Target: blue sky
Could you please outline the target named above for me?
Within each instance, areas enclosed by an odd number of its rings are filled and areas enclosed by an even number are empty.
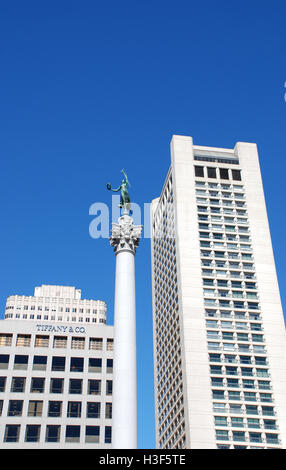
[[[101,2],[88,0],[12,1],[0,2],[0,134],[1,182],[0,187],[2,228],[0,234],[1,289],[0,302],[2,317],[7,296],[14,294],[32,295],[34,286],[44,283],[73,285],[82,289],[82,297],[104,299],[108,306],[108,323],[113,322],[114,280],[115,256],[106,239],[94,240],[89,235],[89,206],[98,201],[111,205],[111,199],[105,185],[108,180],[115,186],[119,184],[121,167],[125,168],[132,184],[131,197],[142,205],[159,194],[170,163],[169,145],[172,134],[192,135],[196,145],[233,147],[236,141],[257,141],[282,300],[285,304],[285,255],[284,244],[285,166],[285,120],[286,112],[285,21],[286,7],[283,1],[262,2],[192,1],[115,1]],[[150,263],[150,241],[143,239],[136,257],[139,399],[139,447],[154,448],[152,326]]]

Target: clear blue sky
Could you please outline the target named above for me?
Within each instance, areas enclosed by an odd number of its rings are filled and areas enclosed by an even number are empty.
[[[121,168],[125,168],[132,183],[131,195],[140,205],[158,196],[170,163],[169,144],[172,134],[192,135],[196,145],[233,147],[236,141],[258,142],[260,159],[282,299],[285,304],[285,173],[285,127],[286,103],[284,99],[286,75],[285,58],[286,43],[285,24],[286,5],[283,1],[209,1],[193,2],[189,0],[117,1],[101,2],[94,0],[11,1],[0,2],[0,103],[1,211],[0,252],[1,276],[1,313],[3,317],[6,296],[14,294],[32,295],[34,286],[44,283],[73,285],[82,289],[83,297],[105,299],[108,306],[108,323],[113,322],[114,280],[114,255],[106,239],[94,240],[89,235],[89,205],[98,201],[110,204],[110,195],[104,185],[108,181],[117,186]],[[142,240],[136,259],[139,396],[139,447],[154,448],[152,329],[150,264],[150,240]]]

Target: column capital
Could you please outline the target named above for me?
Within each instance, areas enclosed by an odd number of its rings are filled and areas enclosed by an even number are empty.
[[[118,223],[112,223],[111,235],[109,239],[110,241],[110,245],[114,247],[115,255],[122,251],[131,251],[135,256],[137,245],[138,247],[142,229],[142,225],[134,225],[133,220],[130,216],[125,214],[118,219]]]

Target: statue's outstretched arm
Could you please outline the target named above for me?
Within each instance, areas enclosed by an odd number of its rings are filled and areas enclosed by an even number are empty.
[[[123,168],[121,171],[123,174],[125,178],[126,183],[130,186],[132,185],[129,183],[128,178]]]

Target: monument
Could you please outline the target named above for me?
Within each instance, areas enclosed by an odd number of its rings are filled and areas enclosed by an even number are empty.
[[[114,348],[113,371],[113,399],[112,422],[112,449],[137,449],[137,377],[136,354],[136,315],[135,292],[135,256],[142,230],[142,225],[135,225],[131,215],[131,203],[128,191],[128,179],[123,169],[122,172],[125,179],[122,179],[121,184],[117,189],[112,189],[110,183],[107,183],[107,189],[116,192],[120,191],[120,206],[122,214],[119,218],[117,223],[112,224],[110,243],[113,247],[116,257],[115,292],[114,313]]]

